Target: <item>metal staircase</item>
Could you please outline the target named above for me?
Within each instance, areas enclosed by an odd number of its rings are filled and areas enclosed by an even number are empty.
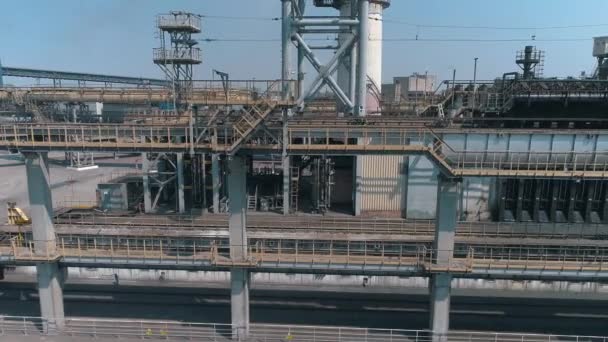
[[[247,203],[247,207],[248,211],[256,211],[257,209],[258,190],[257,186],[256,186],[254,195],[249,195],[248,193]]]
[[[500,104],[499,113],[504,113],[509,111],[513,107],[514,101],[514,88],[515,82],[510,82],[506,87],[503,83],[503,89],[500,95]]]
[[[233,125],[233,134],[234,140],[228,150],[228,154],[233,155],[237,152],[241,144],[243,144],[269,115],[270,115],[277,105],[264,99],[258,102],[247,109],[243,110],[242,114],[239,118]]]
[[[455,176],[454,170],[450,164],[448,159],[443,150],[444,148],[451,149],[441,138],[434,133],[435,132],[430,131],[433,137],[433,142],[432,146],[428,150],[428,152],[435,162],[437,166],[441,169],[444,174],[451,176]]]

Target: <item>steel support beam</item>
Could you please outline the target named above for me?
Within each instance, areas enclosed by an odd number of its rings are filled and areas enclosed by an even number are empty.
[[[357,100],[357,75],[358,53],[358,43],[355,42],[351,50],[350,63],[350,73],[349,92],[350,100],[354,105]],[[354,107],[352,111],[351,109],[351,114],[354,115]]]
[[[313,67],[317,70],[318,74],[309,87],[309,89],[302,97],[298,99],[297,104],[301,107],[306,99],[314,93],[320,82],[324,80],[328,86],[332,89],[340,101],[347,107],[352,108],[353,106],[348,97],[333,78],[331,75],[337,66],[339,60],[347,50],[355,42],[355,37],[352,37],[336,51],[329,63],[323,66],[316,56],[308,46],[300,34],[294,33],[294,37],[302,51]]]
[[[434,257],[432,262],[438,266],[447,267],[450,265],[453,256],[455,233],[457,222],[458,213],[459,183],[453,179],[449,179],[439,176],[437,195],[435,238],[433,243]],[[430,327],[433,332],[433,342],[440,342],[446,341],[445,336],[448,332],[449,326],[450,293],[451,289],[450,285],[452,277],[450,273],[438,273],[432,275],[430,279],[431,308]]]
[[[282,91],[283,101],[290,97],[289,80],[291,77],[291,47],[292,25],[292,4],[291,0],[282,0]]]
[[[185,207],[184,186],[184,163],[183,156],[184,154],[180,152],[176,154],[176,161],[177,183],[177,188],[178,212],[181,214],[185,213],[186,209]]]
[[[282,146],[283,144],[282,158],[283,180],[283,214],[287,216],[290,212],[291,204],[290,191],[290,187],[291,167],[290,158],[287,153],[288,138],[287,121],[287,115],[284,115],[283,131]]]
[[[357,101],[356,108],[358,116],[366,116],[366,109],[368,64],[368,56],[369,36],[370,32],[369,27],[369,20],[366,19],[369,17],[369,7],[370,3],[369,0],[359,0],[359,18],[363,18],[367,20],[359,20],[358,57]]]
[[[298,42],[297,49],[297,63],[298,81],[297,85],[298,89],[297,99],[302,98],[304,93],[303,84],[305,75],[304,68],[304,63],[306,58],[304,52],[303,48]],[[297,7],[294,2],[292,3],[294,8],[296,9],[295,14],[299,17],[304,16],[306,4],[306,0],[297,0]]]
[[[297,19],[293,21],[293,26],[299,27],[310,26],[355,26],[360,24],[360,21],[357,19],[342,19],[338,17],[336,18],[307,18]]]
[[[34,242],[34,252],[38,255],[50,257],[55,256],[56,238],[53,222],[53,212],[48,157],[46,153],[24,153],[30,206],[30,214],[32,221],[32,231]],[[61,329],[64,325],[63,293],[62,288],[64,276],[57,263],[37,263],[37,274],[41,314],[47,329],[57,328]]]
[[[291,52],[292,20],[292,0],[282,0],[282,77],[283,85],[282,94],[283,100],[287,100],[292,95],[290,91],[288,81],[291,77]],[[288,121],[290,112],[288,108],[283,108],[282,139],[282,157],[283,179],[283,215],[289,214],[290,206],[289,186],[290,168],[290,161],[287,154],[288,138]]]

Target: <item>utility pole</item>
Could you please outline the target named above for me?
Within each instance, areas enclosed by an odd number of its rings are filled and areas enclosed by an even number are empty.
[[[477,69],[478,57],[475,57],[474,60],[474,66],[473,85],[473,94],[472,107],[473,111],[474,111],[476,103],[476,94],[477,88],[476,84],[477,76]]]
[[[456,74],[456,70],[454,67],[453,71],[452,86],[452,95],[451,104],[452,110],[454,109],[455,93],[455,84]]]
[[[424,88],[424,98],[425,104],[426,106],[427,96],[427,86],[428,74],[428,70],[425,70]]]

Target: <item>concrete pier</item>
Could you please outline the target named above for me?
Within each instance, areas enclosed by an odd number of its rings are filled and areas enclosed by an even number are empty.
[[[32,230],[34,242],[34,254],[41,256],[46,256],[52,259],[56,253],[55,231],[53,223],[53,212],[48,157],[46,153],[24,153],[30,206],[30,213],[32,221]],[[46,329],[61,329],[64,325],[63,291],[64,273],[54,261],[37,264],[37,274],[41,315],[47,324]]]
[[[220,203],[219,205],[220,199],[221,173],[220,168],[220,164],[219,155],[215,153],[211,155],[211,165],[212,187],[212,195],[213,213],[219,213]]]
[[[143,186],[144,208],[144,213],[152,213],[152,203],[150,185],[149,173],[150,169],[150,162],[147,156],[147,153],[141,153],[142,163]]]
[[[228,162],[228,178],[229,204],[230,213],[229,218],[229,225],[230,255],[233,262],[246,262],[248,255],[247,245],[248,245],[246,226],[247,202],[247,189],[246,185],[247,169],[246,158],[234,155]],[[247,337],[249,329],[249,285],[250,279],[249,270],[242,268],[232,268],[231,273],[231,321],[234,328],[233,335],[233,339],[240,341],[244,341]]]
[[[233,340],[240,341],[245,341],[249,333],[249,324],[250,320],[249,313],[249,296],[250,274],[246,269],[238,268],[234,268],[230,271],[231,281],[231,321],[233,328]]]
[[[432,262],[438,266],[446,267],[450,265],[453,257],[455,230],[457,224],[459,192],[459,183],[455,180],[445,178],[440,175],[438,180],[435,237],[433,245],[434,254],[434,258]],[[442,342],[447,341],[446,335],[449,329],[450,294],[451,290],[450,286],[452,277],[450,273],[436,273],[431,276],[430,283],[430,327],[434,333],[433,342]]]
[[[67,274],[66,269],[61,267],[56,263],[39,263],[36,267],[41,316],[44,320],[45,330],[50,331],[54,329],[62,329],[65,323],[63,296],[63,287]]]
[[[184,188],[184,166],[183,153],[177,153],[176,156],[177,186],[178,208],[178,212],[181,214],[185,213],[186,209],[185,207]]]

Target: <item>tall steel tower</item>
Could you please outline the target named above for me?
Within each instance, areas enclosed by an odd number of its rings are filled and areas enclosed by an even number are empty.
[[[518,51],[516,58],[516,63],[523,71],[523,79],[530,79],[542,77],[544,62],[545,53],[541,50],[537,50],[534,46],[526,46],[523,51]]]
[[[174,103],[176,112],[187,108],[188,103],[193,87],[193,66],[202,63],[200,48],[196,47],[199,41],[193,39],[193,35],[201,32],[201,17],[195,14],[178,11],[174,11],[167,14],[157,15],[157,27],[159,31],[160,48],[154,48],[153,53],[154,63],[160,67],[172,83],[174,91]]]

